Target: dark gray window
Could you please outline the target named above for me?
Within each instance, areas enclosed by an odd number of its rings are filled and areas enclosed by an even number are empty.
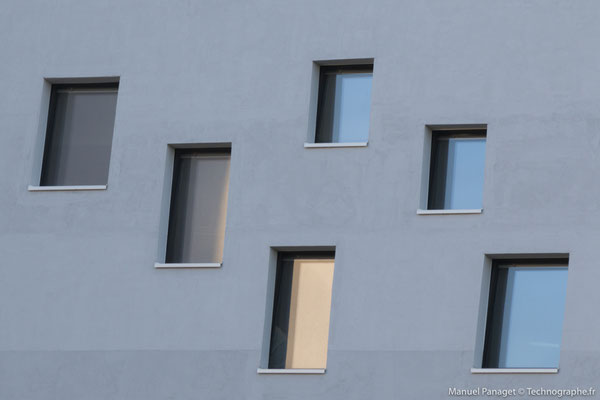
[[[319,92],[315,143],[368,142],[373,64],[370,65],[328,66],[320,67]]]
[[[320,369],[326,367],[330,312],[334,266],[334,252],[319,252],[315,253],[280,253],[278,256],[269,357],[269,369],[293,369],[297,368]]]
[[[117,99],[118,83],[93,84],[53,85],[51,95],[40,185],[47,186],[101,185],[107,184]]]
[[[468,130],[466,131],[432,131],[432,140],[431,159],[428,204],[428,209],[481,209],[484,177],[486,130]]]
[[[498,262],[493,266],[491,282],[483,366],[485,368],[558,368],[563,321],[565,305],[568,259],[561,260],[509,261]]]
[[[225,231],[229,178],[230,156],[230,149],[205,149],[201,150],[177,149],[175,153],[169,224],[166,259],[166,263],[221,263],[222,259]]]

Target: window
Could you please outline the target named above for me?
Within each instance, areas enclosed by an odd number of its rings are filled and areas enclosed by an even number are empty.
[[[373,74],[373,64],[367,65],[329,66],[320,66],[319,89],[315,143],[351,143],[368,142],[372,78]]]
[[[481,209],[484,177],[486,130],[467,130],[465,131],[432,131],[432,138],[430,174],[428,201],[428,210],[440,210]]]
[[[229,179],[230,155],[230,149],[175,149],[175,155],[167,244],[166,263],[221,263],[224,243]]]
[[[61,186],[106,185],[107,183],[117,99],[118,83],[106,83],[102,84],[56,84],[52,86],[40,186]]]
[[[565,305],[568,260],[545,260],[495,263],[492,271],[483,364],[483,368],[558,368],[563,320]]]
[[[273,369],[324,369],[326,365],[333,277],[334,267],[334,253],[279,253],[276,275],[275,291],[268,368]]]

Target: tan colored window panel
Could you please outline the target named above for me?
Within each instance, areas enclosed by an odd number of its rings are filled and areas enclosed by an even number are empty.
[[[326,368],[333,277],[334,267],[334,260],[312,259],[296,259],[293,265],[293,272],[292,289],[290,305],[289,328],[286,359],[285,367],[289,369],[296,368]]]

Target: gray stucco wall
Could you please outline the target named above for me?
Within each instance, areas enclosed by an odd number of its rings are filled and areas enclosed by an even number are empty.
[[[600,50],[600,4],[595,0],[533,0],[293,1],[85,0],[29,1],[3,0],[0,11],[0,399],[444,399],[450,387],[590,387],[600,383],[600,341],[598,244],[600,240]],[[570,253],[565,321],[558,375],[473,375],[479,311],[487,253]],[[257,375],[262,350],[271,246],[336,246],[336,257],[327,371],[323,376]],[[168,143],[232,142],[231,176],[223,268],[214,270],[155,270],[159,249]],[[121,77],[107,191],[91,192],[27,192],[39,170],[48,87],[43,78],[100,77]],[[426,124],[488,124],[483,215],[418,216]],[[344,149],[306,149],[314,60],[375,58],[369,147]]]

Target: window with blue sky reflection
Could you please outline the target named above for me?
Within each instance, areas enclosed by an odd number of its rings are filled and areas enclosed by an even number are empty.
[[[486,345],[488,363],[487,367],[502,368],[558,368],[566,294],[567,274],[567,266],[551,266],[538,265],[528,266],[498,267],[493,312],[489,317],[494,320],[487,326],[490,331]]]
[[[368,142],[372,79],[372,66],[362,65],[360,66],[334,67],[321,67],[319,98],[315,142],[320,143]]]
[[[485,131],[476,131],[479,133],[456,133],[450,134],[435,132],[433,136],[431,168],[428,209],[482,209],[482,203],[485,163],[485,146],[486,142]]]

